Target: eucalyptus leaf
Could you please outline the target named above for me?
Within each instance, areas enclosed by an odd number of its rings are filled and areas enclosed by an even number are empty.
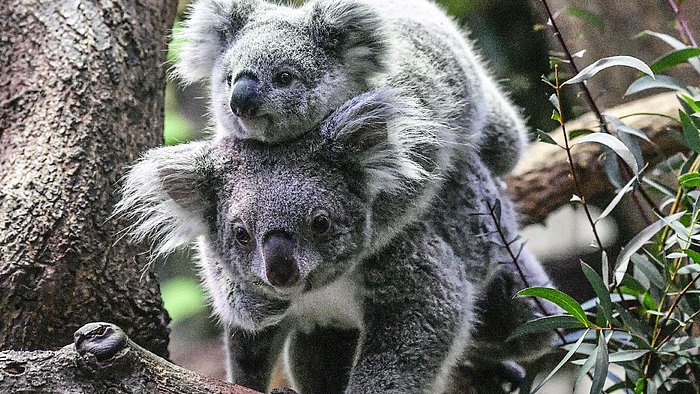
[[[677,272],[678,275],[683,275],[690,274],[698,272],[700,272],[700,264],[694,263],[696,264],[691,264],[681,267]]]
[[[681,122],[683,130],[683,139],[686,145],[694,151],[696,152],[700,152],[700,131],[695,123],[691,117],[684,112],[679,110],[679,115]]]
[[[684,174],[679,177],[679,183],[684,187],[689,188],[693,188],[699,186],[700,186],[700,173],[696,172],[690,172],[685,174]]]
[[[634,156],[627,146],[617,138],[609,134],[601,133],[594,133],[579,138],[572,142],[572,146],[588,142],[594,142],[602,144],[610,148],[631,168],[635,175],[639,174],[639,170],[637,162]]]
[[[676,49],[666,54],[652,63],[650,67],[654,73],[659,73],[677,65],[685,62],[692,58],[700,57],[700,48],[686,47],[687,48]]]
[[[578,387],[582,380],[593,367],[595,363],[597,354],[597,348],[596,351],[591,353],[582,365],[578,372],[575,380],[574,387]]]
[[[681,218],[685,213],[685,211],[663,218],[662,218],[651,224],[641,231],[631,240],[628,243],[618,257],[615,266],[615,283],[620,283],[627,269],[631,256],[635,253],[658,232],[665,227],[668,223],[673,222]]]
[[[627,96],[647,90],[659,88],[660,89],[669,89],[689,93],[689,91],[685,85],[677,79],[670,76],[662,75],[656,75],[655,78],[646,75],[632,82],[623,96]]]
[[[537,139],[541,142],[543,142],[549,144],[558,145],[554,139],[547,133],[543,131],[538,129],[539,130],[536,130],[537,135]]]
[[[532,296],[545,299],[557,305],[574,317],[587,327],[593,325],[588,320],[583,309],[581,307],[572,297],[556,289],[544,287],[532,287],[521,290],[515,295],[519,297],[528,296]]]
[[[607,343],[603,334],[603,332],[599,332],[598,343],[593,380],[590,392],[592,394],[598,394],[602,393],[606,379],[607,379],[609,363]]]
[[[603,250],[601,254],[601,269],[602,279],[605,286],[608,290],[609,292],[609,262],[607,254],[605,250]]]
[[[601,214],[595,219],[595,223],[596,223],[608,216],[612,211],[619,203],[624,196],[624,195],[633,190],[633,183],[638,179],[634,176],[625,186],[618,191],[616,195]]]
[[[602,279],[598,275],[595,270],[585,263],[581,262],[582,271],[591,285],[597,296],[600,302],[600,308],[606,321],[606,322],[614,323],[613,314],[613,308],[608,289]]]
[[[585,328],[585,325],[576,318],[570,315],[559,314],[540,317],[529,321],[517,327],[513,332],[506,340],[506,342],[510,341],[521,336],[533,333],[554,330],[558,329]]]
[[[553,377],[555,373],[559,371],[571,358],[576,352],[578,348],[581,344],[590,330],[586,330],[585,332],[578,340],[562,359],[538,385],[531,393],[533,394],[540,390],[544,385],[547,382]]]
[[[669,35],[648,30],[645,30],[636,37],[651,36],[657,38],[661,40],[673,48],[678,49],[689,48],[686,44],[675,38]],[[700,59],[692,58],[688,60],[688,61],[699,74],[700,72]]]
[[[629,56],[614,56],[601,59],[586,67],[575,76],[567,81],[563,83],[563,85],[579,83],[583,82],[591,78],[599,72],[608,68],[615,66],[624,66],[634,68],[643,73],[653,77],[654,75],[653,71],[642,61],[636,58]]]

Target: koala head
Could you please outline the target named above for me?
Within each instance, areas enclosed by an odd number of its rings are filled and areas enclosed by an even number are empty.
[[[321,0],[308,3],[300,8],[273,5],[260,0],[199,0],[192,5],[190,17],[185,23],[182,32],[184,40],[179,60],[175,68],[178,76],[185,82],[206,81],[210,85],[212,110],[219,135],[231,135],[240,139],[253,139],[272,143],[290,140],[318,126],[321,121],[346,100],[367,89],[367,80],[373,74],[383,69],[386,48],[380,18],[371,6],[354,0]]]
[[[151,150],[128,174],[117,211],[133,220],[132,232],[137,241],[148,236],[155,240],[155,253],[166,253],[199,237],[203,265],[216,265],[228,278],[234,289],[225,292],[227,297],[238,293],[236,306],[228,309],[240,310],[276,300],[289,300],[308,290],[327,284],[351,269],[360,256],[367,253],[375,237],[383,236],[385,226],[399,215],[400,207],[375,212],[377,200],[394,201],[391,197],[403,194],[407,187],[425,181],[430,175],[406,152],[414,149],[415,138],[404,140],[390,136],[389,130],[410,130],[409,124],[399,128],[392,124],[403,120],[386,91],[376,91],[363,94],[347,102],[323,123],[320,130],[283,146],[270,145],[254,140],[225,139],[192,143]],[[285,309],[276,308],[277,313],[283,313]]]

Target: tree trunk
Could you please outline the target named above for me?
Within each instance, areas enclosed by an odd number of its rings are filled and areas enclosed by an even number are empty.
[[[125,227],[108,217],[118,196],[115,190],[119,178],[142,150],[161,144],[163,123],[164,69],[168,32],[174,17],[176,1],[144,0],[140,1],[112,0],[90,1],[4,0],[0,10],[0,349],[56,349],[70,342],[77,328],[88,321],[109,321],[121,325],[133,339],[159,355],[167,356],[168,318],[162,307],[157,283],[152,274],[141,275],[145,262],[127,242],[118,240],[115,230]]]

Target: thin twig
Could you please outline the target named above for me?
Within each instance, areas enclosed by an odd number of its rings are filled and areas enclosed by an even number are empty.
[[[575,75],[579,73],[575,60],[568,47],[555,20],[555,18],[546,0],[541,0],[547,14],[550,23],[554,32],[554,35],[558,41],[564,53],[566,59]],[[611,134],[610,130],[608,129],[607,122],[601,110],[595,101],[592,94],[585,81],[579,84],[591,110],[597,118],[602,133]],[[660,211],[654,202],[642,187],[633,189],[633,193],[639,193],[655,213]],[[626,180],[632,179],[634,175],[621,158],[617,157],[618,165],[622,172]],[[643,208],[641,202],[634,197],[633,201],[640,211],[643,212]]]
[[[682,31],[690,42],[692,46],[697,47],[697,43],[686,22],[684,17],[681,14],[680,9],[674,0],[667,0],[672,9],[679,24]]]
[[[520,265],[519,260],[520,255],[524,247],[522,244],[517,254],[513,253],[511,246],[515,241],[515,240],[508,241],[508,240],[501,226],[500,220],[495,213],[495,207],[488,201],[486,201],[487,206],[489,211],[489,215],[493,220],[496,227],[496,232],[499,236],[503,245],[507,251],[525,287],[531,287],[531,286],[524,271]],[[539,298],[533,296],[533,300],[544,316],[548,316],[549,314]],[[554,330],[563,345],[567,342],[563,334],[558,330]]]
[[[559,115],[559,121],[563,136],[564,144],[564,148],[567,154],[568,161],[570,166],[570,170],[574,183],[576,195],[581,198],[581,202],[595,238],[598,248],[601,252],[604,251],[604,246],[598,233],[588,205],[584,198],[582,197],[582,188],[575,168],[568,137],[566,130],[564,115],[560,112]],[[555,64],[555,92],[559,108],[561,108],[562,101],[560,96],[561,88],[559,83],[558,66]]]

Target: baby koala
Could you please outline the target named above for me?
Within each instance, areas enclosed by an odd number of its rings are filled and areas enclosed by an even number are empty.
[[[177,76],[187,84],[202,81],[209,84],[212,114],[217,135],[275,143],[287,142],[315,128],[343,103],[363,92],[379,88],[391,88],[398,92],[397,111],[415,113],[434,120],[434,128],[423,131],[435,136],[435,141],[448,156],[455,145],[469,144],[476,147],[485,162],[497,176],[510,170],[517,160],[525,142],[526,129],[518,111],[503,94],[473,50],[471,43],[448,16],[435,3],[425,0],[312,0],[297,8],[272,4],[261,0],[196,0],[180,34],[184,40],[175,70]]]
[[[439,177],[432,177],[437,151],[426,150],[412,138],[404,139],[392,134],[420,126],[406,120],[392,92],[380,89],[358,95],[344,104],[315,130],[283,145],[229,137],[150,150],[128,174],[117,212],[132,218],[135,240],[153,237],[157,253],[165,253],[196,240],[202,278],[215,312],[225,327],[229,358],[229,378],[238,384],[265,391],[275,361],[282,354],[294,386],[300,393],[440,393],[449,387],[451,375],[459,365],[485,370],[511,360],[524,360],[538,355],[550,345],[546,334],[535,334],[508,343],[504,340],[521,323],[537,315],[529,301],[511,298],[513,293],[524,286],[498,233],[488,207],[501,200],[500,227],[509,241],[518,233],[512,208],[475,150],[464,147],[454,150]],[[523,249],[517,260],[530,285],[548,285],[548,278],[533,255]],[[510,246],[518,251],[520,240]]]

